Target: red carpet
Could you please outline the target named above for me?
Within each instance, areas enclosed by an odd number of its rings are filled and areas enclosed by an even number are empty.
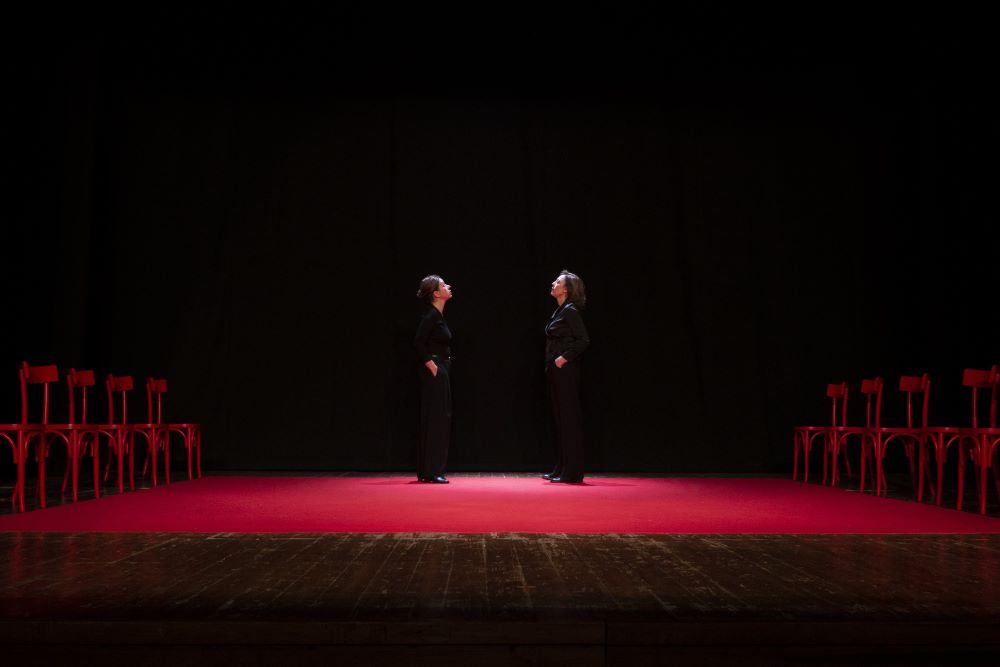
[[[553,485],[536,478],[453,478],[450,485],[425,485],[400,477],[210,477],[205,479],[1,517],[1,531],[294,532],[434,532],[467,533],[499,532],[628,533],[1000,533],[1000,520],[913,502],[892,500],[778,479],[662,478],[591,478],[582,486]]]

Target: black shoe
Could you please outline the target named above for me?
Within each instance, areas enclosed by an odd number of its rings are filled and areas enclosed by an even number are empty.
[[[561,477],[553,477],[549,480],[554,483],[579,484],[584,480],[582,478],[576,479],[572,479],[560,476]]]
[[[433,478],[429,478],[427,481],[431,483],[440,484],[448,484],[449,480],[442,475]]]
[[[546,473],[541,475],[541,477],[546,480],[550,480],[550,481],[555,477],[554,473]]]

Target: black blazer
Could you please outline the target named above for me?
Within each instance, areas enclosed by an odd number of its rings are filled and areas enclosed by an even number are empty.
[[[450,344],[452,335],[442,314],[436,307],[429,306],[425,311],[417,329],[414,341],[414,346],[421,363],[425,363],[434,356],[450,358],[451,354]]]
[[[580,312],[572,302],[567,302],[556,309],[545,328],[546,338],[546,363],[554,361],[557,357],[562,356],[568,361],[572,361],[580,356],[589,344],[589,337]]]

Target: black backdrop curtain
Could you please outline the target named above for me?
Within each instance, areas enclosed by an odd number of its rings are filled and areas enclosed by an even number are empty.
[[[585,278],[590,299],[585,316],[593,341],[583,363],[589,470],[774,471],[789,467],[792,424],[826,420],[825,383],[881,375],[887,378],[886,422],[902,418],[895,380],[900,373],[933,373],[935,421],[966,419],[960,369],[999,363],[994,195],[998,115],[980,74],[988,47],[972,33],[926,16],[903,19],[905,30],[883,31],[899,17],[779,26],[771,15],[688,9],[683,19],[654,7],[572,19],[585,36],[549,16],[515,25],[524,50],[502,49],[509,24],[434,32],[432,17],[347,16],[319,7],[273,20],[205,11],[191,14],[152,10],[142,30],[84,22],[83,30],[61,25],[7,55],[16,98],[5,107],[4,340],[0,370],[0,422],[17,419],[16,367],[19,360],[169,379],[168,417],[204,422],[206,465],[216,469],[408,469],[414,466],[418,414],[417,369],[410,342],[419,311],[413,295],[420,277],[437,271],[456,289],[445,315],[455,335],[453,470],[544,469],[552,457],[542,361],[543,326],[553,307],[547,284],[565,267]]]

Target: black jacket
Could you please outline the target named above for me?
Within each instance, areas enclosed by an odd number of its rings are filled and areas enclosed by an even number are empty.
[[[450,345],[452,335],[442,314],[436,307],[429,306],[425,311],[416,332],[414,343],[418,357],[421,363],[426,363],[434,355],[450,359],[451,354]]]
[[[589,337],[580,313],[576,306],[572,302],[567,302],[555,310],[545,329],[546,337],[546,363],[554,361],[557,357],[562,356],[568,361],[572,361],[580,356],[589,344]]]

